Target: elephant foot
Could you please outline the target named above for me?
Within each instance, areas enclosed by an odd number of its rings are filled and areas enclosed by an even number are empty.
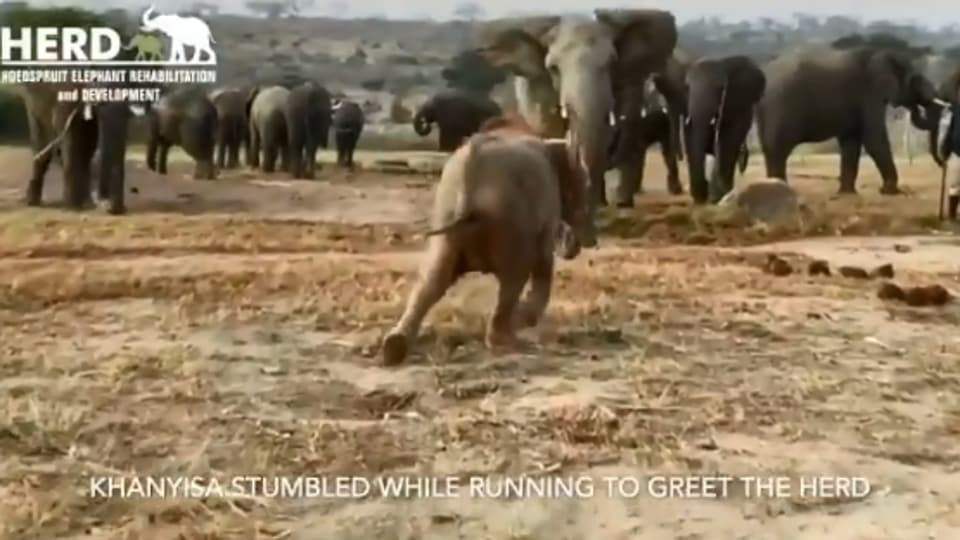
[[[668,183],[668,190],[671,195],[683,195],[684,191],[681,184],[677,183]]]
[[[897,195],[903,193],[896,184],[884,184],[880,189],[880,194],[885,195]]]
[[[617,201],[616,206],[619,209],[630,209],[635,207],[634,203],[632,199],[630,200],[623,200]]]
[[[515,329],[533,328],[539,323],[539,316],[527,303],[520,303],[515,311],[513,325]]]
[[[397,365],[403,362],[408,353],[408,341],[405,335],[397,333],[391,333],[383,340],[382,349],[383,363],[388,366]]]
[[[837,195],[842,196],[859,195],[855,187],[842,187],[838,190]]]
[[[485,344],[488,349],[496,353],[524,352],[529,351],[532,347],[531,343],[518,337],[515,333],[506,331],[490,331],[485,338]]]

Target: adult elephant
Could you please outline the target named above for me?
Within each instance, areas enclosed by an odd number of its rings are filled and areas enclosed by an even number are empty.
[[[667,171],[667,184],[669,192],[676,195],[684,192],[679,179],[678,160],[683,160],[683,149],[681,133],[686,110],[685,76],[689,63],[689,56],[676,49],[666,63],[662,71],[651,74],[641,94],[637,95],[638,88],[631,86],[622,87],[614,80],[617,121],[616,146],[613,165],[619,170],[620,180],[616,194],[617,207],[628,208],[633,206],[635,194],[643,192],[643,177],[647,147],[652,142],[659,142]],[[667,120],[665,132],[661,132],[663,118]]]
[[[436,123],[439,131],[439,150],[443,152],[451,152],[458,148],[464,139],[475,133],[483,122],[502,113],[500,106],[487,96],[464,90],[453,89],[442,91],[434,95],[421,105],[414,115],[412,122],[415,132],[422,137],[431,134],[433,124]]]
[[[216,154],[216,166],[220,169],[236,169],[239,165],[240,148],[243,147],[245,154],[249,153],[249,141],[247,135],[246,94],[241,88],[218,88],[208,95],[217,111]]]
[[[213,159],[218,121],[216,108],[202,88],[188,87],[175,90],[163,96],[149,112],[149,130],[146,161],[148,168],[161,174],[166,174],[169,149],[175,145],[180,146],[195,162],[194,179],[215,179],[216,173]]]
[[[841,156],[839,193],[856,193],[855,183],[858,172],[861,149],[865,149],[879,170],[883,180],[880,192],[887,195],[899,193],[897,170],[892,155],[886,121],[886,106],[906,107],[910,112],[912,124],[919,129],[930,130],[929,119],[936,116],[935,90],[931,82],[915,69],[909,58],[894,50],[871,47],[844,49],[816,47],[786,53],[765,66],[766,91],[757,108],[758,132],[765,159],[767,176],[787,181],[786,164],[791,153],[798,144],[820,142],[833,138],[838,139]]]
[[[296,86],[290,91],[283,110],[287,132],[287,150],[289,154],[289,170],[294,178],[305,179],[313,179],[318,147],[327,148],[331,123],[331,98],[327,89],[315,81],[307,81]]]
[[[356,102],[344,100],[336,104],[333,116],[333,126],[335,133],[335,141],[337,152],[337,164],[344,167],[352,168],[354,164],[353,156],[359,139],[364,127],[365,117],[363,110]]]
[[[588,202],[587,248],[596,244],[595,217],[597,205],[606,204],[604,174],[606,170],[614,120],[614,80],[620,95],[642,95],[648,77],[653,73],[663,71],[677,43],[676,21],[670,12],[658,10],[598,9],[594,11],[595,19],[551,16],[501,20],[488,23],[482,33],[483,46],[478,50],[495,65],[506,68],[526,82],[515,86],[526,121],[549,137],[557,134],[543,132],[544,126],[566,125],[572,159],[586,170],[591,192]]]
[[[767,78],[754,61],[742,54],[720,58],[707,58],[697,61],[689,68],[686,78],[689,96],[687,106],[688,117],[685,129],[691,195],[695,203],[718,202],[733,186],[735,170],[752,123],[754,107],[764,94]],[[712,155],[715,164],[709,174],[705,165],[707,153]]]
[[[91,201],[91,162],[99,147],[100,161],[97,196],[106,202],[108,213],[118,215],[126,212],[124,197],[125,165],[129,119],[132,113],[141,115],[142,111],[126,103],[104,103],[62,102],[57,99],[59,91],[80,89],[80,86],[37,83],[20,86],[19,91],[25,105],[32,150],[34,154],[32,172],[26,191],[26,205],[41,206],[45,176],[54,157],[58,153],[63,169],[63,199],[69,208],[82,211]]]
[[[270,173],[274,172],[279,155],[280,170],[288,171],[288,131],[285,112],[291,91],[283,86],[269,86],[262,89],[258,87],[251,90],[247,102],[250,146],[248,156],[248,166],[255,168],[262,167],[263,172]]]

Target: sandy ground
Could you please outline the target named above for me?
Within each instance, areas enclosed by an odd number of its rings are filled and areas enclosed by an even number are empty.
[[[960,243],[951,231],[935,230],[936,169],[927,157],[900,166],[904,197],[880,197],[876,169],[863,163],[859,197],[834,198],[836,157],[793,159],[791,181],[803,195],[808,216],[793,227],[772,229],[715,225],[663,190],[663,165],[652,154],[638,210],[605,213],[602,246],[561,264],[547,321],[527,336],[537,344],[534,353],[492,355],[480,346],[484,319],[492,306],[494,282],[480,275],[459,284],[429,318],[413,358],[398,368],[380,366],[377,341],[400,314],[422,243],[417,228],[429,205],[431,177],[338,172],[328,165],[312,183],[234,171],[211,183],[182,178],[190,164],[177,162],[166,179],[144,170],[138,158],[130,163],[129,217],[20,207],[29,158],[21,149],[0,152],[0,527],[3,538],[498,539],[951,539],[960,534],[960,394],[960,308],[956,302],[940,308],[913,308],[877,299],[877,281],[807,276],[802,270],[810,257],[868,268],[892,262],[900,285],[937,284],[958,291]],[[380,477],[392,474],[458,478],[465,487],[476,478],[594,479],[593,497],[459,498],[152,498],[90,497],[90,477],[111,475],[229,477],[239,475]],[[751,494],[741,477],[717,497],[658,497],[646,480],[665,475],[783,477],[791,492]],[[850,477],[869,484],[869,493],[799,492],[805,478]],[[769,252],[777,252],[798,270],[778,278],[759,269]],[[639,479],[640,493],[607,492],[604,477]],[[59,200],[59,170],[52,169],[46,199]],[[760,177],[760,160],[755,156],[747,175]]]

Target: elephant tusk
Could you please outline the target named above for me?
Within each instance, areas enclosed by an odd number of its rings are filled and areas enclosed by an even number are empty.
[[[130,104],[129,107],[130,111],[136,116],[142,116],[145,114],[145,110],[143,106],[138,105],[134,105]]]
[[[949,107],[950,103],[941,99],[937,97],[936,97],[931,101],[937,105],[938,105],[942,107]]]
[[[567,108],[566,106],[561,104],[560,107],[560,112],[561,118],[565,120],[568,119],[568,113]]]
[[[83,107],[83,118],[88,121],[93,119],[93,113],[92,106],[89,104],[84,104]]]
[[[646,107],[642,107],[640,111],[640,116],[641,118],[645,118],[647,115],[647,109]]]
[[[611,113],[610,111],[608,121],[609,119],[609,125],[611,126],[615,126],[616,124],[616,117],[612,111]]]

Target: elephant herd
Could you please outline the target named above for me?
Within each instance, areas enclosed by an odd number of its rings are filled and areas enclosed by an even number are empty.
[[[591,215],[597,206],[608,204],[603,173],[616,167],[621,179],[615,204],[629,208],[642,188],[642,175],[647,146],[659,143],[667,166],[667,183],[670,193],[682,193],[676,162],[686,154],[692,199],[699,204],[719,201],[732,187],[738,163],[742,173],[747,163],[746,136],[755,122],[768,177],[787,181],[786,161],[797,145],[836,139],[841,149],[840,193],[854,193],[861,149],[866,151],[882,174],[884,195],[900,192],[885,119],[888,106],[908,109],[913,127],[929,132],[932,149],[941,112],[953,95],[938,95],[933,83],[921,74],[910,59],[891,49],[868,47],[841,50],[819,45],[790,51],[761,67],[746,55],[701,58],[692,62],[677,46],[678,36],[674,17],[670,12],[650,9],[596,9],[593,17],[536,16],[496,20],[482,24],[478,51],[493,64],[513,72],[518,112],[543,137],[566,137],[589,179]],[[429,133],[429,123],[436,122],[440,129],[440,150],[450,151],[484,119],[499,114],[499,106],[488,99],[447,91],[434,96],[416,115],[414,125],[419,134]]]
[[[237,168],[240,162],[240,148],[244,149],[247,165],[270,173],[279,168],[297,178],[313,178],[317,149],[328,147],[330,129],[334,130],[338,165],[352,168],[354,152],[365,123],[364,113],[360,106],[350,100],[334,100],[322,85],[308,81],[289,88],[277,85],[245,89],[229,87],[211,90],[197,86],[183,87],[167,92],[155,103],[141,107],[125,103],[104,103],[92,104],[61,102],[57,100],[58,93],[66,89],[63,84],[30,84],[19,88],[27,113],[33,157],[33,170],[27,188],[26,201],[31,207],[41,204],[44,178],[53,158],[58,155],[64,170],[64,198],[68,207],[82,210],[91,200],[91,194],[107,203],[110,214],[124,214],[124,178],[129,119],[134,115],[146,115],[148,134],[146,161],[148,169],[166,175],[169,149],[174,146],[180,146],[195,162],[194,179],[214,179],[218,169]],[[91,193],[91,180],[97,160],[99,171],[96,193]]]

